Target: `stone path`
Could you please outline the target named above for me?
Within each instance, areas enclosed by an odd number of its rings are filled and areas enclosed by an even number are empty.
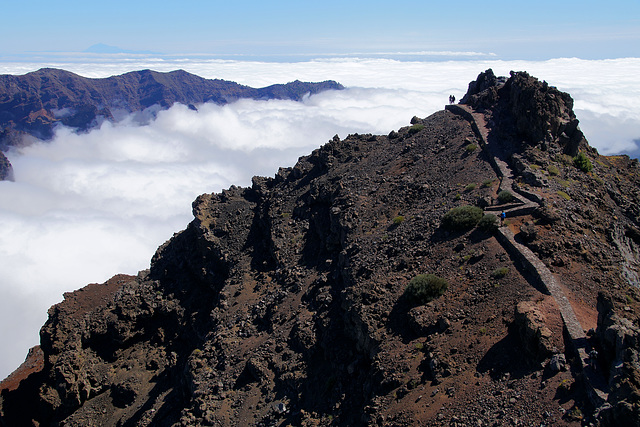
[[[570,338],[570,345],[581,362],[581,368],[589,396],[593,404],[598,408],[606,402],[608,395],[605,391],[607,387],[603,378],[589,366],[589,359],[586,349],[586,336],[584,330],[577,318],[570,302],[562,290],[561,282],[529,248],[516,241],[514,233],[506,225],[498,228],[498,240],[508,252],[515,256],[525,269],[533,275],[547,293],[553,297],[559,308],[565,328]],[[517,200],[516,205],[488,207],[484,210],[496,213],[503,211],[510,217],[519,216],[529,214],[539,206],[539,197],[529,194],[514,186],[513,172],[506,162],[502,160],[492,145],[488,143],[488,129],[483,115],[475,112],[471,107],[461,104],[453,104],[445,106],[445,109],[468,120],[480,141],[482,148],[488,155],[493,168],[501,181],[498,192],[505,190],[512,193]]]

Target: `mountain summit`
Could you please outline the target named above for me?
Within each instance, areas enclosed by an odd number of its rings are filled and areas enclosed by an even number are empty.
[[[63,302],[52,307],[41,331],[41,345],[33,349],[24,365],[2,383],[1,418],[4,425],[373,425],[578,425],[582,423],[640,426],[639,309],[640,200],[638,162],[623,156],[605,158],[589,147],[574,115],[571,97],[521,71],[501,79],[488,70],[472,83],[463,101],[384,136],[354,134],[341,141],[337,136],[289,168],[281,168],[273,178],[255,177],[250,188],[232,187],[218,194],[202,194],[193,203],[194,220],[157,250],[149,269],[134,276],[122,276],[66,294]]]

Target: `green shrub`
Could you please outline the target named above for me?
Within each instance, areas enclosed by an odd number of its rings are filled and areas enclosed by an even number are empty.
[[[487,188],[492,186],[494,182],[494,180],[492,179],[488,179],[484,181],[483,180],[482,187]]]
[[[401,215],[394,217],[393,220],[392,219],[394,225],[400,225],[405,219],[405,217]]]
[[[412,135],[419,132],[424,129],[425,126],[421,124],[415,124],[409,128],[408,133],[410,135]]]
[[[449,210],[442,218],[442,224],[444,228],[451,230],[465,230],[473,228],[481,219],[483,215],[482,209],[476,206],[464,205]]]
[[[499,221],[498,222],[498,217],[492,214],[488,214],[483,216],[480,220],[477,225],[478,228],[487,232],[493,232],[497,230]]]
[[[593,166],[591,162],[587,156],[582,152],[581,151],[578,155],[573,158],[573,163],[576,167],[584,172],[589,172],[592,170]]]
[[[557,194],[566,200],[571,200],[571,198],[566,192],[562,191],[557,191]]]
[[[498,202],[502,204],[511,202],[515,199],[514,198],[513,194],[507,190],[503,190],[498,193]]]
[[[508,274],[509,270],[509,268],[507,267],[503,267],[495,270],[491,273],[491,277],[495,279],[499,279],[504,277]]]
[[[420,304],[425,304],[444,294],[448,286],[448,284],[446,280],[433,274],[421,274],[414,277],[409,283],[405,291],[406,296],[415,303]]]
[[[551,176],[555,176],[559,175],[560,172],[558,168],[554,165],[549,165],[547,169],[549,173]]]
[[[477,145],[472,143],[471,143],[467,145],[466,145],[465,149],[467,153],[471,153],[475,151],[477,149]]]
[[[475,189],[476,189],[477,185],[474,183],[470,183],[465,187],[464,191],[471,191]]]

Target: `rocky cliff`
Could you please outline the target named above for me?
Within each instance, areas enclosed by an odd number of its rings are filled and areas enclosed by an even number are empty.
[[[85,78],[64,70],[46,68],[23,75],[0,75],[0,150],[29,143],[35,138],[45,140],[52,138],[55,126],[62,125],[81,131],[86,131],[97,126],[104,120],[119,120],[132,113],[146,111],[154,115],[158,110],[169,108],[176,102],[192,107],[207,102],[212,102],[221,105],[243,98],[260,99],[287,99],[299,101],[307,94],[314,94],[326,90],[338,90],[343,88],[340,84],[330,81],[311,83],[297,81],[285,84],[277,84],[262,88],[254,88],[219,79],[205,79],[181,70],[165,73],[148,70],[137,71],[101,79]]]
[[[193,202],[194,221],[159,248],[148,270],[66,294],[63,302],[51,308],[41,332],[41,352],[35,348],[23,369],[2,383],[1,416],[4,425],[572,425],[583,423],[638,425],[638,330],[640,303],[638,280],[640,175],[637,162],[625,157],[602,157],[589,147],[578,127],[569,96],[523,72],[497,79],[489,69],[471,85],[464,102],[383,136],[353,134],[341,141],[337,136],[290,168],[281,168],[273,178],[255,177],[250,188],[232,187],[218,194],[203,194]],[[501,225],[496,215],[503,211],[509,214]]]

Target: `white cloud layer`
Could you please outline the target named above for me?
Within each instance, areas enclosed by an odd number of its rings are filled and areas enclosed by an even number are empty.
[[[130,117],[117,124],[105,123],[98,129],[82,136],[60,127],[53,142],[36,144],[9,155],[15,170],[16,183],[0,182],[0,222],[3,226],[0,244],[0,378],[7,375],[22,362],[28,348],[38,342],[37,331],[45,320],[48,307],[61,300],[62,294],[93,282],[101,282],[119,272],[132,274],[147,267],[155,248],[191,221],[191,201],[201,193],[219,191],[233,184],[247,186],[254,175],[273,176],[279,166],[290,166],[338,133],[342,138],[351,133],[385,133],[408,124],[412,116],[426,116],[442,108],[451,92],[459,98],[479,72],[491,67],[498,75],[507,75],[510,70],[524,70],[572,94],[581,127],[592,144],[605,154],[633,150],[640,135],[640,104],[640,59],[597,61],[562,59],[541,62],[503,61],[407,62],[385,60],[343,58],[293,63],[267,63],[224,61],[158,61],[86,64],[73,62],[48,64],[94,78],[145,68],[166,71],[181,68],[205,77],[226,79],[258,87],[297,79],[311,81],[333,79],[351,88],[310,97],[301,102],[243,100],[227,106],[202,105],[197,112],[179,105],[158,114],[157,119],[142,127]],[[0,63],[0,73],[24,73],[46,65],[38,64]]]

